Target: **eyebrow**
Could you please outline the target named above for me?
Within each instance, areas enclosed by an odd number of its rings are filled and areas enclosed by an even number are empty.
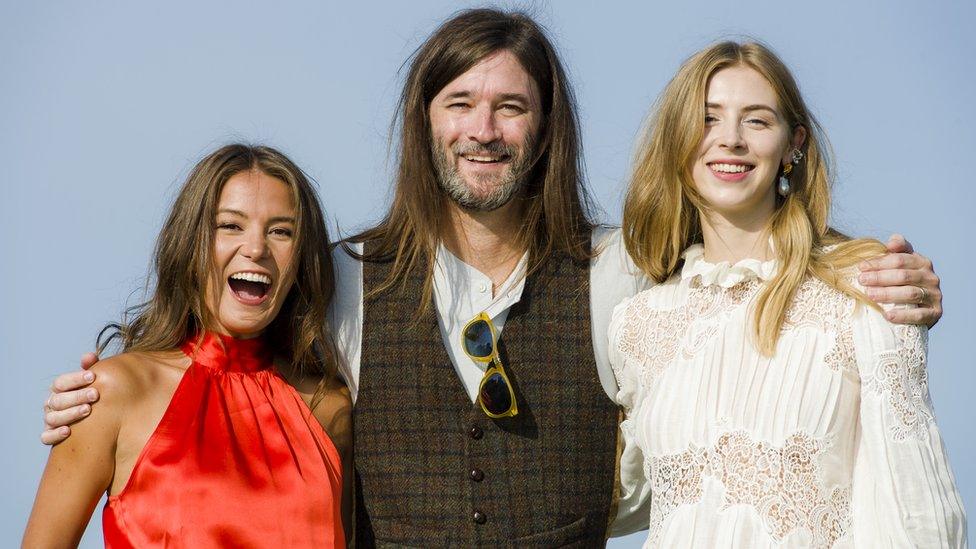
[[[532,103],[526,95],[518,93],[503,93],[498,96],[501,101],[518,101],[527,105]],[[447,95],[443,100],[448,101],[455,99],[467,99],[473,97],[470,91],[458,91]]]
[[[767,105],[761,104],[755,104],[746,106],[741,110],[745,111],[766,110],[774,114],[777,114],[777,111],[771,107]],[[721,109],[723,107],[721,104],[713,103],[706,103],[707,108]]]
[[[217,212],[218,214],[223,213],[232,215],[240,217],[247,219],[248,217],[245,213],[239,210],[232,209],[228,208],[220,208]],[[278,223],[285,222],[295,224],[295,218],[287,216],[277,216],[269,219],[269,223]]]

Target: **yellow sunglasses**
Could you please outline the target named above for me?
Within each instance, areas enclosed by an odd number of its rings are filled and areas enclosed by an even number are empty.
[[[498,354],[496,331],[491,319],[484,311],[467,323],[462,331],[461,338],[462,347],[467,355],[472,359],[489,365],[479,385],[478,400],[483,410],[488,417],[495,419],[515,416],[518,412],[516,401],[512,385],[505,372]]]

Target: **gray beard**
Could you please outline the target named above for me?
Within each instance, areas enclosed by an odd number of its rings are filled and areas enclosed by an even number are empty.
[[[465,209],[482,212],[491,212],[507,204],[525,185],[529,160],[532,156],[531,146],[519,148],[515,146],[508,146],[495,142],[484,145],[469,144],[465,145],[455,145],[452,149],[455,155],[480,152],[506,155],[511,158],[508,172],[501,181],[496,184],[487,195],[479,196],[471,189],[446,153],[442,141],[432,140],[432,155],[439,186],[455,203]],[[480,183],[489,183],[492,176],[484,176]]]

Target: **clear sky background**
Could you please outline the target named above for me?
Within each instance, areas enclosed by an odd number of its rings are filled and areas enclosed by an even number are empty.
[[[1,465],[11,476],[0,497],[0,546],[19,542],[48,449],[39,444],[42,401],[55,374],[75,368],[80,353],[92,350],[97,329],[139,298],[154,239],[175,192],[193,163],[212,148],[231,140],[261,141],[280,148],[316,179],[330,218],[347,233],[377,219],[389,201],[388,127],[402,78],[401,64],[442,19],[471,3],[425,0],[406,2],[233,2],[32,2],[0,0],[0,286],[7,294],[0,321],[0,358],[6,389],[0,401]],[[618,222],[635,138],[652,102],[684,58],[719,37],[750,35],[769,42],[795,72],[806,98],[833,142],[839,167],[834,224],[849,233],[883,238],[900,231],[935,262],[946,297],[944,318],[930,335],[930,388],[956,478],[970,512],[976,505],[976,446],[971,399],[976,375],[971,314],[976,303],[972,272],[974,112],[976,106],[974,2],[912,2],[596,2],[562,1],[494,5],[525,8],[545,23],[557,43],[580,100],[589,183],[609,222]],[[82,547],[101,546],[100,513],[96,513]],[[640,547],[642,535],[612,541],[610,547]]]

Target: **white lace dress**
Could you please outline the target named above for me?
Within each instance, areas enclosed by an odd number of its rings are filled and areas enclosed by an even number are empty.
[[[776,266],[749,259],[734,265],[705,263],[701,245],[687,249],[682,273],[618,305],[610,327],[611,362],[620,385],[618,401],[627,413],[622,429],[632,453],[623,460],[641,460],[653,494],[647,547],[685,548],[840,547],[961,547],[966,545],[966,518],[929,401],[926,377],[926,328],[893,325],[874,309],[861,305],[814,278],[803,282],[791,307],[774,356],[766,359],[753,347],[750,310],[763,281],[769,279]]]

